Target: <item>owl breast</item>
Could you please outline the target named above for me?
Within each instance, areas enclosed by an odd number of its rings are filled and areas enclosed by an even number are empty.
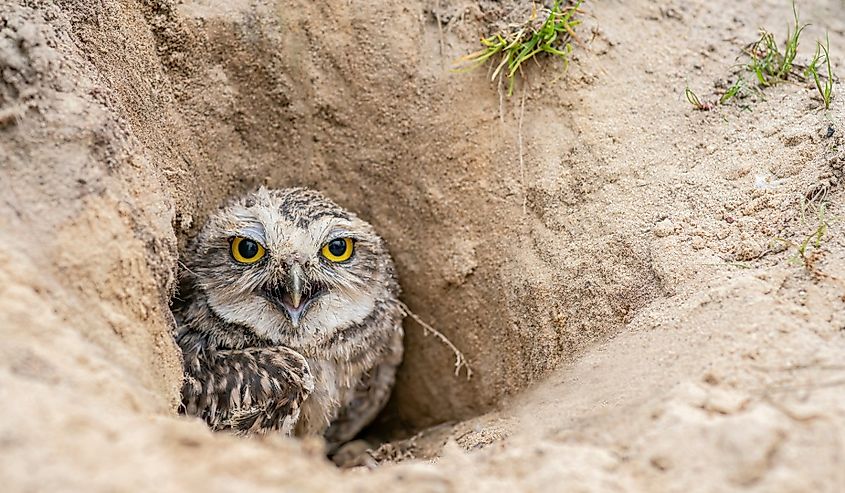
[[[313,392],[303,404],[295,434],[301,436],[320,434],[327,429],[342,407],[348,403],[347,398],[350,386],[344,385],[337,376],[343,374],[349,377],[353,377],[351,369],[344,365],[325,360],[317,360],[306,358],[308,362],[315,379],[315,387]],[[359,381],[361,375],[357,375]]]
[[[337,333],[316,351],[303,350],[315,379],[314,391],[303,404],[295,434],[299,436],[323,434],[331,446],[352,439],[385,405],[394,382],[396,370],[402,358],[402,313],[397,303],[378,303],[367,317],[359,323]]]

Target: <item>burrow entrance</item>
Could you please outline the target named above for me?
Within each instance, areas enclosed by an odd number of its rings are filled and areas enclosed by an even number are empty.
[[[176,205],[176,229],[181,252],[205,220],[226,198],[265,185],[271,187],[304,186],[318,189],[373,224],[388,243],[399,271],[404,301],[420,317],[445,334],[468,358],[475,377],[454,376],[453,354],[409,318],[406,322],[406,356],[389,406],[366,433],[377,440],[405,437],[439,423],[467,419],[495,408],[500,401],[544,375],[566,357],[619,329],[633,312],[662,290],[659,275],[651,268],[648,252],[639,251],[630,233],[596,220],[590,206],[592,192],[617,176],[603,167],[590,166],[592,149],[580,144],[569,123],[529,100],[524,113],[542,123],[517,128],[519,98],[503,98],[482,72],[456,75],[443,67],[449,58],[472,48],[475,37],[489,26],[496,13],[475,4],[444,33],[438,27],[446,13],[398,2],[339,7],[303,1],[284,11],[246,5],[223,10],[197,5],[150,4],[143,10],[151,35],[147,46],[164,89],[158,99],[139,101],[128,87],[124,90],[140,138],[158,153]],[[550,182],[536,171],[520,169],[517,142],[521,130],[528,167],[554,154],[554,168],[571,177]],[[117,71],[122,67],[103,65],[102,70]]]

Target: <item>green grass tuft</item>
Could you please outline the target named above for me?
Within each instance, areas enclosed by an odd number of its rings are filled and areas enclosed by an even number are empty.
[[[774,34],[761,28],[760,38],[746,47],[745,51],[750,58],[746,68],[755,74],[760,86],[770,86],[786,80],[793,72],[794,62],[800,41],[800,36],[807,24],[800,24],[797,6],[793,2],[793,16],[794,22],[792,27],[788,27],[784,49],[781,51],[775,39]]]
[[[463,57],[458,61],[459,65],[469,64],[465,69],[474,69],[491,60],[497,60],[498,62],[490,80],[505,78],[508,84],[508,95],[512,95],[516,76],[525,62],[542,53],[561,58],[566,64],[572,48],[569,40],[574,39],[574,27],[581,23],[574,16],[582,2],[578,1],[573,5],[563,7],[561,1],[557,0],[552,8],[541,10],[547,14],[544,21],[538,25],[538,12],[534,11],[530,19],[510,32],[497,34],[481,39],[482,49]]]
[[[830,108],[830,104],[833,94],[833,88],[835,76],[832,69],[829,53],[829,36],[826,36],[825,43],[817,42],[816,50],[813,58],[807,67],[804,72],[805,77],[812,78],[821,97],[826,110]],[[825,64],[827,73],[823,83],[822,77],[819,73],[819,65]]]
[[[773,33],[765,29],[761,29],[759,38],[742,49],[748,60],[741,62],[739,73],[736,80],[718,99],[718,105],[724,105],[737,98],[741,99],[753,95],[765,101],[764,90],[768,87],[793,79],[800,81],[813,80],[826,110],[830,108],[836,78],[831,65],[829,37],[826,37],[825,42],[817,41],[815,55],[806,67],[795,62],[802,33],[808,24],[801,24],[796,3],[792,2],[793,22],[787,29],[787,37],[781,49]],[[717,103],[703,103],[688,88],[685,92],[688,99],[695,109],[708,110],[716,107]]]

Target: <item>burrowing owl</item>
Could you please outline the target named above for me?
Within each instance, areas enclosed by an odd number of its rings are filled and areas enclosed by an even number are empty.
[[[176,338],[183,352],[186,377],[182,391],[182,412],[201,417],[214,429],[229,429],[239,433],[278,431],[295,435],[323,434],[331,448],[349,440],[377,415],[389,396],[402,355],[403,312],[394,267],[384,243],[369,224],[314,191],[298,188],[271,191],[263,188],[226,206],[211,218],[190,247],[179,299],[174,306],[178,326]]]

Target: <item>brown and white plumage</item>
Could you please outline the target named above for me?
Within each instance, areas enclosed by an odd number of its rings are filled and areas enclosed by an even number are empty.
[[[371,226],[314,191],[303,189],[268,190],[263,188],[228,205],[210,219],[190,247],[179,300],[174,306],[178,324],[176,339],[183,352],[186,376],[182,393],[182,412],[203,418],[213,429],[230,429],[240,433],[277,431],[299,435],[322,434],[332,448],[349,440],[374,418],[389,396],[402,355],[402,312],[393,264],[384,243]]]

